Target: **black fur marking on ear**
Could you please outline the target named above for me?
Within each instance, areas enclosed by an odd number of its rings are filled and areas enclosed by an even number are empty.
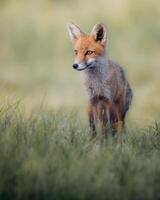
[[[101,41],[102,40],[104,36],[104,31],[102,26],[98,31],[96,37],[96,41]]]

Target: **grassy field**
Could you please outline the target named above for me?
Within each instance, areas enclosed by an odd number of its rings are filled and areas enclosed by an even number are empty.
[[[99,0],[98,2],[79,0],[0,0],[0,199],[4,200],[13,199],[96,199],[145,200],[152,199],[156,200],[160,199],[160,155],[160,94],[159,90],[160,82],[160,25],[158,21],[160,17],[160,0]],[[72,20],[83,28],[86,32],[90,32],[94,24],[100,22],[104,23],[107,28],[109,40],[108,47],[108,55],[123,65],[128,75],[129,81],[133,90],[133,102],[127,117],[127,133],[113,137],[103,138],[100,133],[94,140],[90,140],[86,110],[87,99],[83,82],[83,73],[77,72],[72,69],[73,55],[72,45],[66,27],[67,20]]]
[[[52,111],[41,110],[32,112],[28,117],[24,117],[24,112],[20,111],[16,108],[11,108],[1,116],[0,121],[0,199],[6,200],[7,199],[38,199],[70,199],[93,199],[132,200],[130,199],[148,200],[152,199],[156,200],[160,199],[160,192],[159,188],[160,184],[160,125],[156,123],[152,126],[144,129],[136,128],[130,130],[125,134],[118,135],[114,137],[108,136],[107,140],[100,134],[92,140],[87,126],[81,121],[79,116],[73,112],[69,114],[61,111],[56,112]]]

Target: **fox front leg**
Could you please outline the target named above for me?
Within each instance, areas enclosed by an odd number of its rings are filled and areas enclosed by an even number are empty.
[[[89,124],[92,134],[93,138],[96,134],[96,129],[95,122],[94,107],[91,103],[89,103],[88,108],[88,114],[89,120]]]

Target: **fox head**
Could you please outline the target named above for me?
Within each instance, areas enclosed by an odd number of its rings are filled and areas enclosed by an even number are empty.
[[[74,53],[75,57],[74,61],[73,68],[80,71],[85,69],[88,68],[93,68],[97,66],[97,63],[99,59],[104,57],[105,55],[106,44],[107,34],[104,25],[100,24],[96,24],[93,28],[90,34],[87,34],[82,31],[79,27],[72,23],[70,21],[67,25],[67,26],[71,40],[72,40],[74,47]]]

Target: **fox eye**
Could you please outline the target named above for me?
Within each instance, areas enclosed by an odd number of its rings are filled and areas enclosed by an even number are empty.
[[[86,55],[90,55],[94,53],[94,51],[88,50],[86,53]]]
[[[78,53],[78,51],[76,50],[74,50],[75,55],[79,54]]]

